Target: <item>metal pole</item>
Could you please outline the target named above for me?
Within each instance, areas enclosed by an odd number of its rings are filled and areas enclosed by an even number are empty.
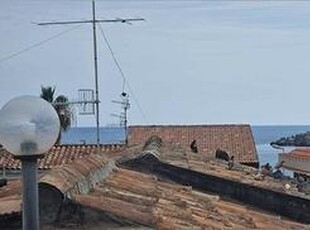
[[[96,135],[97,133],[96,139],[97,149],[97,153],[99,153],[99,151],[100,145],[99,147],[100,142],[99,123],[99,99],[98,80],[98,74],[97,51],[96,32],[96,24],[95,5],[95,1],[93,0],[92,3],[93,21],[92,19],[93,31],[93,36],[94,54],[94,62],[95,80],[95,94],[96,116]]]
[[[28,157],[24,159],[21,159],[22,166],[23,194],[23,230],[39,230],[39,208],[38,195],[37,172],[37,156],[32,157]]]
[[[127,109],[128,109],[126,104],[125,107],[124,114],[125,112],[125,119],[124,123],[125,127],[125,144],[127,148],[128,145],[128,135],[127,120]],[[128,100],[127,102],[128,99],[125,100],[127,101],[125,102],[128,103]]]

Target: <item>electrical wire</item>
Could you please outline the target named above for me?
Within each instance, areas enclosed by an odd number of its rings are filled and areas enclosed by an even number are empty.
[[[147,118],[137,98],[128,81],[125,77],[124,71],[122,69],[119,63],[111,46],[100,24],[101,23],[98,23],[100,31],[109,50],[113,60],[118,69],[123,80],[122,92],[124,92],[125,84],[126,84],[129,90],[131,95],[132,95],[135,102],[144,120],[147,124],[149,123]]]
[[[60,36],[72,31],[78,28],[79,27],[81,27],[81,25],[78,25],[65,30],[59,33],[55,34],[54,35],[43,40],[39,42],[33,44],[21,50],[11,54],[4,58],[0,59],[0,64],[13,58],[19,55],[31,50],[44,44],[56,38],[60,37]]]
[[[123,71],[119,63],[116,58],[114,51],[113,51],[111,46],[102,28],[100,24],[98,24],[102,35],[109,50],[113,60],[117,67],[120,73],[123,80],[122,91],[123,92],[125,87],[126,81],[126,79]]]
[[[99,27],[100,30],[105,42],[116,65],[120,73],[123,80],[122,91],[123,93],[126,84],[128,88],[143,118],[146,123],[149,123],[147,118],[137,98],[128,81],[125,77],[125,75],[121,67],[109,42],[100,24],[101,23],[98,23]],[[0,64],[22,54],[40,46],[52,40],[61,36],[78,28],[82,26],[83,25],[78,25],[73,27],[72,27],[60,32],[41,41],[33,44],[21,50],[11,54],[1,59],[0,60]]]

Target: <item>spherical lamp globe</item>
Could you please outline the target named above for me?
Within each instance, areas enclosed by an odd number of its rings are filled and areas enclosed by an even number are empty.
[[[55,143],[59,134],[60,128],[60,124],[58,116],[52,105],[46,101],[38,97],[32,96],[20,96],[11,100],[1,108],[0,113],[0,143],[10,152],[16,156],[26,156],[39,155],[47,152]]]

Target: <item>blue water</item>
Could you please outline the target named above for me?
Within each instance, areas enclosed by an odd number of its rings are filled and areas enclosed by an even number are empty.
[[[308,131],[310,131],[310,126],[251,126],[259,157],[260,164],[264,164],[268,162],[272,165],[276,164],[278,160],[278,154],[282,150],[277,150],[271,147],[269,143],[278,139],[282,137],[285,137]],[[62,143],[83,143],[84,141],[87,143],[95,143],[96,137],[96,129],[92,127],[80,127],[82,128],[73,127],[67,132],[63,134],[62,139]],[[100,135],[101,143],[105,144],[116,143],[123,143],[125,138],[124,129],[116,127],[105,127],[100,129]]]
[[[310,126],[309,126],[303,125],[305,126],[251,126],[253,133],[256,145],[266,144],[276,140],[282,137],[285,137],[305,132],[310,131]]]
[[[303,133],[309,131],[310,131],[310,126],[251,126],[252,129],[257,150],[260,164],[264,164],[269,163],[273,166],[278,162],[278,153],[282,153],[282,150],[272,148],[270,145],[270,142],[275,141],[280,138],[283,137],[291,136],[299,133]],[[287,147],[286,149],[285,147],[285,152],[291,151],[292,147]]]
[[[96,142],[96,128],[92,127],[72,127],[72,128],[68,130],[68,132],[63,133],[62,136],[61,143],[65,144],[80,143],[95,144]],[[124,129],[117,127],[101,127],[100,130],[100,142],[103,144],[115,144],[124,143],[125,138],[125,134]]]

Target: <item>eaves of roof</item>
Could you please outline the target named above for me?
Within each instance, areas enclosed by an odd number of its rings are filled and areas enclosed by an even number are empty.
[[[80,159],[91,156],[96,153],[96,145],[55,145],[49,152],[44,155],[44,157],[38,160],[38,169],[43,170],[51,169],[57,167],[61,166],[61,165],[70,163],[77,159]],[[14,158],[13,155],[8,152],[3,148],[0,148],[0,169],[5,168],[11,170],[20,170],[21,166],[20,160]],[[125,146],[121,145],[100,145],[100,154],[105,155],[112,155],[123,150]]]

